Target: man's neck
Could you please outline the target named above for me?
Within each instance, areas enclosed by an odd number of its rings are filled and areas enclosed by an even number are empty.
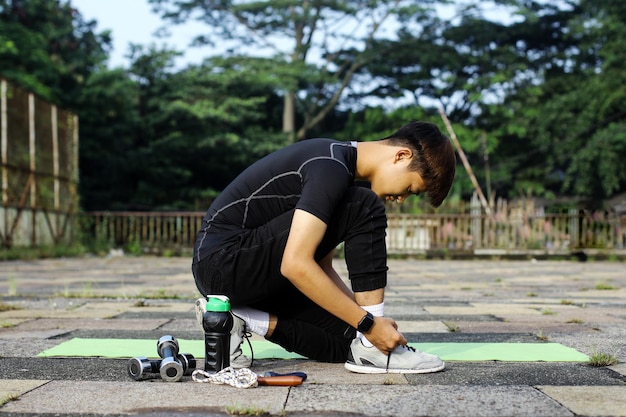
[[[384,141],[375,141],[371,142],[358,142],[357,147],[357,155],[355,179],[359,180],[370,181],[370,179],[378,167],[382,164],[385,159],[390,157],[389,153],[393,154],[396,151],[391,146],[386,145]]]

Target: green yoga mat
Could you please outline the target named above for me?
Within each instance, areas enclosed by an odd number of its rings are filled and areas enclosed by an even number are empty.
[[[586,362],[589,358],[576,350],[557,343],[410,343],[411,347],[439,356],[445,361],[489,361],[534,362],[540,361],[549,362]],[[38,357],[91,357],[128,358],[137,356],[158,357],[156,350],[156,340],[132,339],[99,339],[75,338],[39,353]],[[255,359],[293,359],[302,357],[268,341],[254,340],[252,343]],[[191,353],[197,358],[204,358],[204,346],[202,340],[190,340],[178,339],[181,353]],[[249,347],[245,342],[243,348],[244,354],[251,356]]]

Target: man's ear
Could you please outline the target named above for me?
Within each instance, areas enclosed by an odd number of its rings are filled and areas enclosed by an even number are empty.
[[[411,159],[413,155],[412,151],[408,148],[400,148],[396,153],[394,162],[399,162],[409,160]]]

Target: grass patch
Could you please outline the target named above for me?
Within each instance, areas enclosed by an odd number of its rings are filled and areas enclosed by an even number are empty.
[[[77,257],[85,255],[87,251],[83,246],[78,244],[66,245],[58,244],[60,245],[48,245],[36,247],[22,247],[0,248],[0,261],[19,260],[29,260],[44,259],[64,257]]]
[[[168,292],[167,290],[163,289],[157,289],[156,291],[149,293],[142,293],[138,295],[139,298],[148,299],[173,299],[175,300],[184,298],[180,295],[175,293]]]
[[[588,363],[590,366],[599,367],[609,366],[617,364],[619,362],[618,358],[614,355],[609,354],[605,353],[594,353],[590,355]]]
[[[575,303],[571,300],[562,299],[561,302],[560,300],[561,305],[572,305]]]
[[[232,405],[234,406],[229,406],[225,407],[225,412],[230,415],[249,416],[266,416],[271,414],[267,410],[254,407],[245,407],[237,405]]]
[[[595,289],[598,290],[615,290],[619,288],[615,286],[607,283],[605,282],[598,282],[597,284],[596,282]]]
[[[549,339],[549,337],[548,336],[544,334],[542,330],[538,330],[540,331],[536,334],[536,338],[541,341],[548,341]]]
[[[5,398],[0,399],[0,407],[1,407],[12,401],[18,400],[19,396],[15,394],[10,394],[4,397]]]
[[[458,332],[460,331],[460,327],[457,324],[449,322],[444,322],[444,324],[448,327],[448,331],[451,332]]]
[[[567,323],[582,324],[585,322],[581,319],[577,318],[572,318],[567,321],[565,322]]]
[[[555,311],[551,310],[547,308],[544,308],[541,312],[542,315],[555,315],[558,313]]]
[[[529,292],[525,295],[528,297],[536,297],[539,295],[535,292]]]
[[[4,302],[0,302],[0,312],[7,311],[19,310],[22,308],[13,305],[2,303]]]
[[[395,383],[396,383],[394,378],[390,376],[386,376],[383,381],[383,385],[395,385]]]
[[[93,282],[85,282],[87,283],[82,283],[80,289],[78,289],[74,292],[70,286],[66,285],[62,293],[55,293],[55,296],[62,298],[70,299],[75,298],[97,298],[93,291]]]

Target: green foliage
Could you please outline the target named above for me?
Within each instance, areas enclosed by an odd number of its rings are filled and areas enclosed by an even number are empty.
[[[367,1],[303,2],[290,0],[252,1],[149,0],[167,22],[182,23],[193,17],[206,23],[206,32],[198,34],[197,44],[217,43],[225,52],[198,65],[180,69],[173,64],[180,51],[155,45],[130,45],[130,68],[107,69],[104,65],[110,45],[110,32],[95,33],[96,22],[86,22],[68,1],[24,0],[0,0],[0,75],[78,114],[80,121],[80,195],[83,210],[204,209],[222,188],[251,162],[297,138],[321,136],[372,141],[386,136],[410,120],[430,120],[445,129],[436,107],[443,107],[483,189],[504,197],[531,196],[551,198],[565,194],[595,202],[626,191],[626,172],[620,164],[626,157],[626,70],[623,49],[626,39],[626,2],[581,0],[554,3],[520,0],[498,1],[493,4],[516,18],[506,23],[486,19],[483,2],[413,1]],[[465,170],[460,165],[450,198],[468,198],[474,189]],[[436,14],[436,5],[447,3],[456,10],[455,18],[446,21]],[[284,120],[295,119],[295,131],[288,130]]]
[[[0,76],[7,78],[58,104],[73,108],[81,87],[92,71],[96,69],[104,63],[111,40],[108,31],[97,35],[93,31],[96,22],[85,22],[80,14],[73,9],[68,1],[28,0],[0,0]]]
[[[86,252],[85,247],[80,244],[76,244],[66,245],[58,244],[56,245],[44,245],[37,247],[24,247],[0,248],[0,261],[15,260],[29,260],[54,258],[83,256]]]

